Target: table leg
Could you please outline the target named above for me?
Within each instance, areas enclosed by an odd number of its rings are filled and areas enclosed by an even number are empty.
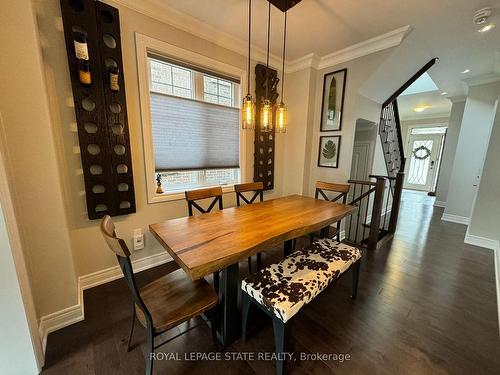
[[[222,305],[221,328],[222,337],[224,346],[227,347],[230,345],[240,337],[241,322],[241,315],[238,307],[239,285],[239,267],[238,262],[226,268],[222,271]]]
[[[288,240],[284,242],[284,255],[285,257],[292,253],[293,249],[293,240]]]

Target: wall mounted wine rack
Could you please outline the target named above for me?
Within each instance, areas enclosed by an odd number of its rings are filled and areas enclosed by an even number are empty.
[[[269,85],[267,89],[267,97],[271,102],[273,109],[273,118],[275,118],[275,107],[277,99],[279,95],[277,91],[277,86],[279,82],[277,75],[277,71],[262,64],[257,64],[255,68],[256,92],[256,118],[254,149],[254,182],[262,182],[265,190],[274,190],[275,139],[275,130],[262,132],[260,128],[260,123],[261,119],[260,112],[260,108],[262,103],[266,97],[266,85]]]
[[[87,209],[89,219],[98,219],[106,215],[114,216],[134,213],[136,209],[131,159],[120,34],[119,13],[117,9],[101,2],[92,0],[60,0],[69,67],[70,72],[85,186]],[[80,42],[79,59],[77,56],[75,38]],[[88,51],[86,58],[80,58]]]

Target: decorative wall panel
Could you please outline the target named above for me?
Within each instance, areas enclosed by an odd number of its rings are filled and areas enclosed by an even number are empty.
[[[89,219],[98,219],[107,214],[113,216],[132,213],[136,211],[131,159],[121,47],[119,15],[118,10],[106,4],[92,0],[61,0],[61,6],[68,59],[69,70],[71,78],[85,188],[88,215]],[[75,38],[80,44],[74,43]]]

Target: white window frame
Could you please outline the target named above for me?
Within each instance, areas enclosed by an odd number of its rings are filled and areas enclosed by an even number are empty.
[[[194,65],[209,71],[217,72],[240,80],[240,91],[233,90],[235,106],[239,106],[241,88],[246,87],[246,71],[242,69],[194,52],[136,32],[136,48],[140,101],[145,167],[147,198],[148,204],[185,199],[184,192],[175,192],[160,194],[156,194],[155,169],[150,107],[149,73],[148,54],[151,53]],[[240,163],[240,181],[246,176],[246,142],[245,135],[241,127],[241,118],[238,124],[240,135],[239,159]],[[234,184],[221,187],[224,193],[234,192]]]

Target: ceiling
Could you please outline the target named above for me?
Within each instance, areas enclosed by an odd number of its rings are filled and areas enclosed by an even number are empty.
[[[410,95],[408,95],[398,97],[398,107],[401,120],[417,119],[423,117],[448,117],[451,110],[451,101],[442,95],[440,91],[432,91],[428,92],[424,92]],[[422,112],[415,112],[413,109],[420,106],[423,106],[427,108]]]
[[[395,69],[403,70],[407,66],[408,72],[402,70],[400,75],[409,77],[416,72],[415,67],[421,67],[432,57],[439,57],[441,62],[428,72],[438,87],[452,95],[464,95],[463,78],[500,72],[500,15],[500,0],[330,0],[303,0],[289,11],[288,26],[287,60],[292,61],[313,53],[320,57],[389,32],[407,25],[413,27],[410,34],[390,57],[385,70],[381,69],[372,89],[390,79]],[[247,39],[247,18],[248,2],[244,0],[147,0],[186,15],[192,20],[209,25],[219,32],[240,40],[245,43]],[[266,47],[267,0],[253,0],[253,44],[262,49]],[[491,20],[498,26],[486,34],[480,34],[472,21],[473,11],[489,5],[495,9]],[[272,6],[271,52],[277,56],[281,55],[282,41],[283,13]],[[467,68],[472,70],[466,76],[460,73]]]

